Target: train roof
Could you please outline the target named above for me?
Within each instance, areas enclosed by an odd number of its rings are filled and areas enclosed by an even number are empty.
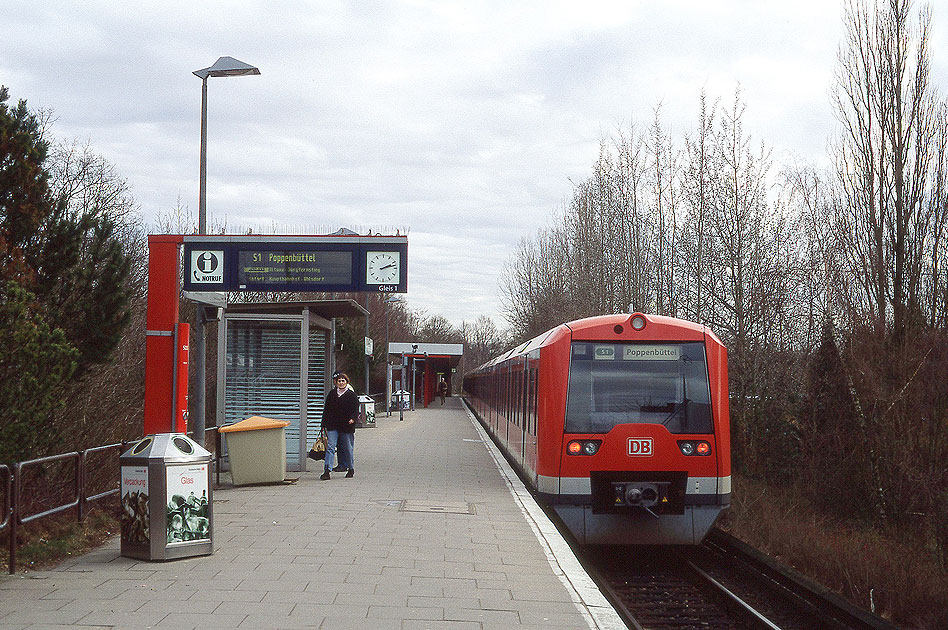
[[[658,315],[639,313],[626,314],[628,313],[588,317],[563,324],[575,333],[599,327],[604,325],[609,326],[629,323],[637,315],[643,316],[649,323],[662,325],[704,334],[710,331],[704,326],[690,321],[672,317]]]
[[[655,324],[666,329],[674,329],[688,336],[702,337],[707,335],[720,344],[721,342],[713,332],[705,326],[686,320],[667,316],[639,313],[621,313],[589,317],[565,323],[542,333],[530,340],[516,346],[478,367],[474,371],[486,369],[518,356],[526,355],[545,346],[559,338],[559,334],[596,333],[597,329],[609,330],[618,325],[631,325],[631,320],[638,315],[644,317],[649,324]]]

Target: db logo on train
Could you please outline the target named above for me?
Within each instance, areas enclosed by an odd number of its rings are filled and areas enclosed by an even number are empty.
[[[629,438],[628,443],[628,452],[629,456],[652,456],[653,452],[652,447],[652,438]]]

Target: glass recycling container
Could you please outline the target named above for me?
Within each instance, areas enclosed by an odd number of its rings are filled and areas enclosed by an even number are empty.
[[[362,428],[372,428],[376,427],[375,401],[371,396],[365,395],[360,395],[358,398],[360,405],[360,412],[357,427]]]
[[[392,397],[393,402],[392,407],[393,410],[409,410],[411,403],[411,392],[404,390],[398,390],[393,392]]]
[[[211,453],[182,433],[161,433],[147,436],[135,443],[121,455],[121,556],[146,560],[167,560],[213,553],[213,532],[211,466]]]

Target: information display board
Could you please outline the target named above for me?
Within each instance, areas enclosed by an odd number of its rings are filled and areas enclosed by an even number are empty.
[[[352,252],[323,251],[261,250],[238,250],[238,283],[243,285],[252,284],[281,285],[301,283],[319,285],[337,285],[352,282]]]
[[[407,237],[391,237],[325,236],[321,237],[285,236],[203,236],[193,235],[184,237],[185,273],[183,289],[191,291],[329,291],[407,293]]]

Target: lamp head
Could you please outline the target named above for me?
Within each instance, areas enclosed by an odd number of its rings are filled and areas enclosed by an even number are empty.
[[[199,70],[194,71],[193,74],[204,80],[209,76],[214,77],[240,76],[249,75],[260,75],[260,69],[228,56],[224,56],[219,58],[212,66]]]

